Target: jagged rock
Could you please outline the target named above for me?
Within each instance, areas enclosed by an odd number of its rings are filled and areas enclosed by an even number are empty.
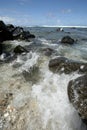
[[[3,21],[0,21],[0,42],[2,42],[8,40],[13,40],[13,38],[12,34],[7,28]]]
[[[20,54],[24,52],[28,52],[25,48],[19,45],[15,47],[14,50],[15,55],[16,54]]]
[[[20,36],[22,32],[23,34],[23,28],[21,27],[15,27],[12,33],[12,34],[15,40],[17,37],[17,40]]]
[[[27,40],[31,38],[35,38],[35,37],[32,33],[31,35],[29,31],[23,31],[20,36],[20,39],[23,40]]]
[[[68,85],[68,96],[70,101],[73,105],[79,114],[82,119],[86,124],[87,126],[87,75],[83,75],[85,76],[82,76],[74,80],[71,80]]]
[[[66,36],[61,39],[61,43],[73,44],[75,42],[74,39],[73,40],[70,36]]]
[[[15,27],[13,31],[12,30],[13,38],[16,39],[25,40],[29,40],[29,38],[35,38],[35,35],[29,33],[31,32],[27,31],[23,31],[25,30],[21,27]]]
[[[71,60],[67,59],[69,58],[62,57],[58,57],[54,59],[51,59],[49,62],[49,69],[54,72],[57,72],[64,73],[68,74],[72,72],[78,71],[78,73],[87,73],[87,63],[77,61]]]
[[[11,32],[13,31],[15,27],[11,24],[7,24],[9,25],[6,25],[8,30]]]
[[[11,24],[5,25],[3,21],[0,21],[0,42],[2,42],[8,40],[15,40],[16,39],[25,40],[29,41],[30,38],[35,38],[35,35],[32,34],[28,31],[23,31],[25,30],[21,27],[15,27]]]

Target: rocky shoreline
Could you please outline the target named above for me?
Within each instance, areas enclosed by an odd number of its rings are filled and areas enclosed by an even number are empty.
[[[35,38],[35,35],[31,34],[29,31],[25,31],[22,27],[16,27],[11,24],[5,25],[6,24],[2,21],[0,21],[0,54],[4,53],[3,52],[4,45],[3,42],[9,40],[24,40],[29,42],[31,38]],[[22,47],[19,47],[19,53],[20,51]],[[18,48],[17,49],[18,51]]]
[[[87,125],[87,63],[78,61],[76,61],[69,59],[68,58],[59,56],[53,59],[51,58],[48,64],[48,67],[50,71],[57,74],[57,73],[61,74],[63,73],[67,75],[76,72],[81,75],[80,77],[70,81],[67,87],[67,94],[70,102],[73,105],[77,112],[80,116],[83,122]],[[25,31],[22,27],[15,27],[15,26],[11,24],[7,25],[5,25],[3,21],[0,21],[0,54],[1,56],[4,52],[4,41],[11,40],[24,40],[28,42],[30,42],[33,37],[34,40],[35,36],[35,35],[30,33],[29,31]],[[4,96],[1,92],[0,97],[0,117],[2,117],[3,116],[6,109],[13,97],[13,94],[11,93],[6,93]],[[13,50],[13,54],[12,58],[14,59],[16,55],[21,55],[22,53],[26,53],[25,54],[29,52],[29,50],[24,47],[20,46],[22,45],[17,45]],[[66,36],[62,38],[60,44],[64,44],[66,45],[68,44],[72,46],[75,42],[76,41],[69,36]],[[41,50],[43,54],[49,57],[55,52],[55,50],[51,48],[45,48]],[[12,109],[14,111],[15,111],[14,108],[9,108]],[[9,53],[10,55],[10,52]],[[11,56],[10,57],[11,59]]]

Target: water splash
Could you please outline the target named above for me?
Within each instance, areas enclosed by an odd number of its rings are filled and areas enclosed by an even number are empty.
[[[41,111],[41,116],[43,124],[43,129],[46,129],[51,130],[49,129],[56,130],[86,130],[85,126],[82,126],[81,128],[81,120],[78,115],[74,108],[73,108],[69,102],[67,92],[67,87],[68,83],[70,80],[75,78],[79,76],[79,75],[75,73],[70,75],[61,74],[63,75],[54,74],[49,71],[43,70],[44,74],[44,78],[43,81],[42,81],[36,85],[36,84],[32,86],[32,95],[37,101],[39,105],[40,113]]]

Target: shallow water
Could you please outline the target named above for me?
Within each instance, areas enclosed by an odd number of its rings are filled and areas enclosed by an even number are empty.
[[[68,99],[67,88],[68,84],[70,80],[80,76],[77,72],[75,72],[69,75],[61,74],[55,74],[50,71],[48,67],[49,60],[57,56],[64,56],[71,59],[87,62],[86,60],[87,58],[86,56],[87,52],[87,41],[84,41],[84,45],[81,39],[81,38],[84,33],[84,37],[86,37],[85,32],[84,30],[71,30],[71,35],[76,38],[80,38],[78,42],[74,45],[70,46],[71,45],[62,45],[58,42],[61,37],[66,34],[61,32],[59,35],[55,32],[55,28],[50,28],[48,29],[44,28],[40,29],[35,28],[31,28],[30,32],[35,32],[37,36],[37,38],[33,41],[29,43],[27,42],[21,41],[13,41],[9,43],[12,44],[14,43],[14,46],[20,44],[24,46],[28,49],[29,49],[29,53],[20,55],[15,58],[14,60],[0,64],[0,92],[3,96],[3,94],[11,93],[13,94],[12,99],[9,100],[9,103],[6,108],[3,115],[0,119],[0,130],[85,130],[87,129],[85,125],[84,125],[76,111],[70,103]],[[48,56],[41,50],[44,48],[51,48],[55,50],[55,52],[51,54],[53,55]],[[47,31],[48,32],[50,33],[46,36]],[[5,60],[5,57],[1,59]],[[69,31],[69,29],[67,30],[65,31]],[[55,33],[56,35],[54,38]]]

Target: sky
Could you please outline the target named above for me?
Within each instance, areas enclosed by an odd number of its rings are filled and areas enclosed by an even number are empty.
[[[6,24],[11,23],[15,25],[28,26],[87,26],[87,0],[0,0],[0,20],[3,20]]]

